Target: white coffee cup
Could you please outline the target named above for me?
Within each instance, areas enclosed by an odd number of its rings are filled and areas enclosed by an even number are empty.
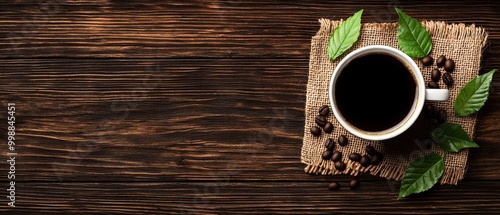
[[[442,101],[448,100],[449,96],[449,91],[446,89],[426,89],[426,85],[424,79],[420,70],[416,63],[410,57],[399,50],[388,46],[378,45],[373,45],[369,46],[366,46],[353,51],[347,55],[339,62],[334,71],[330,81],[329,90],[329,98],[333,113],[338,122],[349,132],[361,138],[369,140],[383,140],[395,137],[407,130],[418,118],[423,108],[425,100]],[[412,73],[412,75],[416,84],[416,89],[413,104],[405,118],[395,125],[387,129],[379,131],[366,131],[356,127],[346,120],[343,116],[337,105],[335,95],[335,86],[339,76],[344,68],[353,60],[357,58],[369,54],[383,54],[391,56],[395,58],[408,67],[408,72]]]

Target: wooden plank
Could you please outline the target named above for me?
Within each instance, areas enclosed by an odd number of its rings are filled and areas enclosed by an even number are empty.
[[[302,143],[305,95],[308,66],[308,60],[276,59],[172,59],[168,60],[112,59],[13,59],[0,61],[3,71],[0,75],[2,82],[0,100],[4,106],[7,102],[15,102],[17,109],[16,116],[19,168],[18,181],[148,181],[209,180],[222,176],[237,180],[276,180],[291,181],[328,180],[323,177],[316,177],[302,173],[304,165],[300,164],[300,151]],[[500,153],[499,143],[500,91],[493,91],[480,119],[476,140],[482,147],[471,152],[471,164],[467,178],[495,180],[499,179],[499,157],[494,155]],[[492,88],[500,88],[500,80],[497,75]],[[5,127],[1,127],[0,139],[6,139]],[[8,165],[0,165],[0,172],[6,172]],[[6,119],[6,112],[0,112],[0,119]]]
[[[226,213],[231,214],[237,213],[242,214],[298,214],[339,213],[343,214],[358,213],[371,214],[375,213],[394,214],[433,214],[438,213],[449,214],[500,213],[500,184],[493,181],[466,181],[457,186],[438,186],[425,193],[414,196],[397,202],[398,187],[382,181],[361,182],[361,187],[353,192],[346,187],[347,181],[340,181],[342,188],[338,191],[328,191],[326,182],[244,182],[220,181],[204,183],[197,182],[189,183],[167,183],[163,182],[153,183],[19,183],[16,188],[18,194],[15,209],[0,206],[0,211],[10,214],[29,214],[33,213],[56,214],[71,214],[75,213],[96,214],[214,214]]]
[[[500,37],[499,7],[495,1],[472,1],[456,3],[447,2],[395,1],[376,1],[348,4],[343,1],[313,2],[289,1],[285,4],[272,2],[210,1],[170,1],[124,2],[119,4],[107,1],[82,1],[56,0],[47,2],[29,1],[20,3],[12,1],[0,8],[0,58],[67,57],[169,58],[296,58],[305,59],[309,56],[310,39],[318,29],[317,19],[322,18],[345,18],[364,7],[363,22],[397,22],[397,16],[393,9],[397,5],[416,18],[421,19],[473,23],[484,27],[489,31],[493,44],[497,44]],[[447,8],[442,12],[437,12],[435,8]],[[497,57],[500,52],[494,48],[493,53]]]

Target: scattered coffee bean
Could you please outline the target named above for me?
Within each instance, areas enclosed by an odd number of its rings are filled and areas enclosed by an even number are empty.
[[[338,151],[335,151],[332,156],[331,159],[332,161],[337,162],[335,161],[340,161],[342,157],[342,153]]]
[[[333,153],[332,151],[328,150],[327,150],[323,152],[322,157],[324,160],[328,160],[332,157]]]
[[[325,144],[324,142],[326,149],[327,147],[327,150],[333,151],[333,150],[335,147],[335,141],[334,143],[333,139],[329,138],[327,140],[326,138]]]
[[[319,110],[319,114],[323,116],[327,116],[329,114],[330,110],[328,105],[323,105]]]
[[[435,144],[436,144],[432,139],[428,138],[425,139],[421,142],[419,143],[419,147],[423,148],[427,150],[429,150],[433,148],[431,147]]]
[[[446,59],[446,57],[442,55],[436,60],[436,64],[439,68],[440,67],[444,66]]]
[[[327,133],[331,133],[333,129],[333,125],[329,122],[327,122],[323,128],[324,132]]]
[[[365,155],[366,156],[362,156],[360,162],[360,164],[364,167],[366,167],[370,165],[370,159],[369,157]]]
[[[338,141],[339,145],[344,146],[346,146],[348,144],[348,140],[346,136],[345,135],[341,135],[340,137],[339,135]]]
[[[429,81],[427,85],[429,89],[430,88],[438,89],[439,87],[438,83],[434,81]]]
[[[375,154],[371,156],[370,161],[371,164],[373,165],[377,165],[383,160],[383,156],[382,154],[377,152],[376,154],[375,152]]]
[[[316,124],[321,127],[324,127],[327,122],[326,118],[323,116],[322,115],[318,115],[317,117],[316,115],[315,122]]]
[[[332,182],[328,184],[328,189],[334,191],[340,189],[340,184],[337,182]]]
[[[451,87],[453,85],[454,81],[450,73],[448,72],[446,73],[444,73],[443,76],[443,82],[449,87]]]
[[[358,162],[360,161],[362,156],[358,153],[353,153],[349,155],[349,159],[353,161]]]
[[[316,126],[312,126],[310,129],[311,134],[315,136],[319,136],[321,134],[321,130],[320,128]]]
[[[346,164],[342,161],[336,161],[334,164],[334,166],[337,170],[342,171],[344,171],[346,168]]]
[[[376,150],[373,146],[369,145],[365,147],[365,150],[368,155],[374,155],[376,152]]]
[[[431,72],[431,79],[436,82],[440,80],[439,79],[441,78],[441,73],[439,69],[433,69]]]
[[[425,116],[431,118],[435,116],[435,109],[433,104],[425,104],[424,107],[424,112]]]
[[[360,184],[360,182],[356,179],[352,179],[349,184],[349,188],[352,190],[354,190],[358,188]]]
[[[430,66],[432,65],[434,60],[433,59],[431,56],[428,55],[424,57],[421,59],[422,64],[425,66]]]
[[[447,114],[446,110],[442,109],[440,109],[437,113],[436,120],[439,121],[437,122],[441,124],[446,122],[447,120]]]
[[[447,72],[453,72],[455,68],[455,62],[453,60],[449,59],[448,59],[445,61],[444,68]]]

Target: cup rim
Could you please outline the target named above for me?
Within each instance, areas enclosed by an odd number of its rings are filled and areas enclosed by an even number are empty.
[[[329,98],[332,111],[338,122],[348,131],[358,137],[369,140],[383,140],[392,138],[399,135],[411,127],[417,119],[421,112],[425,101],[425,83],[420,69],[414,61],[408,55],[397,49],[389,46],[381,45],[368,45],[355,50],[345,56],[336,66],[332,74],[329,85]],[[381,131],[373,132],[363,131],[360,129],[355,127],[344,120],[338,109],[334,99],[334,84],[340,74],[340,71],[349,63],[354,59],[360,56],[369,53],[385,53],[398,58],[404,62],[409,68],[415,78],[417,90],[415,97],[416,97],[412,108],[405,119],[391,128]]]

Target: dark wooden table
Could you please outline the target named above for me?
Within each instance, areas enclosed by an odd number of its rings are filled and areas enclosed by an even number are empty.
[[[487,28],[490,44],[485,50],[481,73],[500,67],[500,3],[493,1],[328,1],[324,3],[235,1],[141,1],[6,0],[0,8],[0,48],[1,136],[0,193],[2,214],[165,214],[194,214],[275,213],[289,214],[346,213],[453,213],[500,212],[500,75],[495,75],[491,94],[487,103],[480,113],[475,140],[482,147],[472,150],[466,179],[456,185],[437,186],[423,194],[396,202],[399,183],[368,175],[360,176],[361,186],[356,192],[345,188],[334,193],[326,188],[329,181],[349,181],[349,176],[325,176],[305,174],[300,159],[303,132],[310,43],[310,38],[318,31],[318,18],[345,18],[364,7],[363,22],[393,22],[398,20],[393,8],[397,6],[419,20],[441,20],[453,23],[475,24]],[[15,209],[8,206],[9,172],[7,141],[7,103],[16,103]]]

